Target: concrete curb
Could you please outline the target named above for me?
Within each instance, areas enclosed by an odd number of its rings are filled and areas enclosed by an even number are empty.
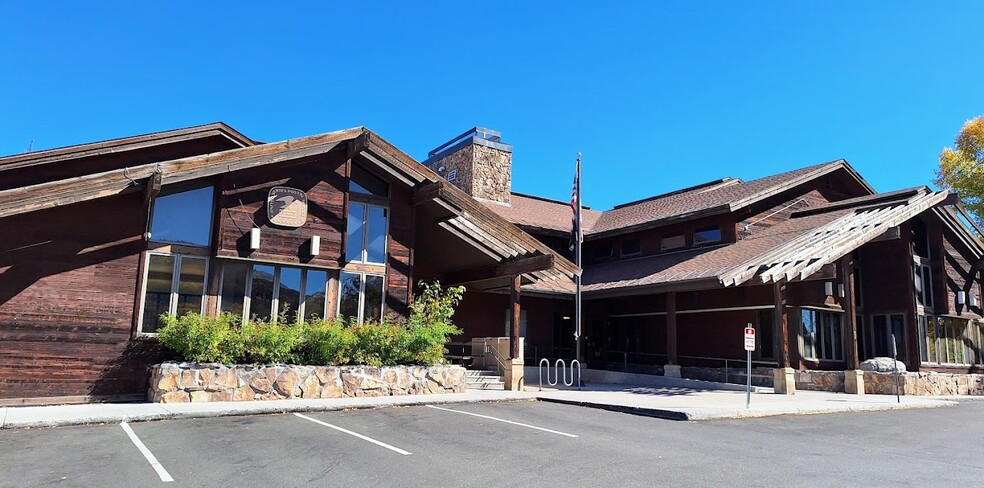
[[[194,404],[147,404],[129,405],[148,411],[144,412],[105,414],[60,415],[53,418],[35,418],[24,420],[11,420],[7,417],[0,425],[0,430],[28,428],[43,428],[127,422],[136,422],[236,416],[353,410],[358,410],[410,406],[527,401],[537,401],[533,395],[502,395],[483,398],[423,398],[410,401],[393,400],[388,397],[378,397],[386,401],[350,403],[313,403],[317,400],[308,401],[300,400],[281,400],[258,402],[221,402]]]

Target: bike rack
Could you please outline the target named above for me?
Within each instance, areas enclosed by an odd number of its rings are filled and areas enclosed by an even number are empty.
[[[570,362],[570,380],[568,381],[567,371],[568,367],[567,363],[562,359],[557,359],[554,365],[554,373],[552,381],[550,371],[550,360],[546,358],[542,358],[538,366],[539,382],[539,390],[542,391],[543,383],[543,371],[546,367],[547,375],[547,382],[548,386],[557,386],[558,382],[562,380],[564,385],[568,387],[574,386],[576,381],[577,387],[580,391],[581,383],[581,365],[579,361],[575,359]]]

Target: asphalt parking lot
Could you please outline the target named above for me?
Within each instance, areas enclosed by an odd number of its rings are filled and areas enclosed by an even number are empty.
[[[970,401],[951,408],[886,412],[779,417],[723,421],[679,422],[567,405],[528,401],[218,418],[0,431],[0,486],[171,487],[224,486],[251,487],[334,486],[371,487],[555,486],[979,486],[984,478],[984,421],[984,401]]]

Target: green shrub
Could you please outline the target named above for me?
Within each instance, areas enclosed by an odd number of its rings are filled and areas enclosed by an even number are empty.
[[[355,342],[355,337],[353,331],[345,326],[344,321],[340,319],[332,320],[323,319],[303,325],[300,352],[301,359],[307,364],[328,365],[341,365],[348,364],[351,360],[352,347]]]
[[[248,363],[296,363],[298,358],[298,351],[302,336],[302,324],[288,324],[284,317],[276,322],[268,321],[251,320],[241,326],[238,331],[242,345],[242,357],[238,358],[239,362]]]
[[[164,326],[158,330],[158,339],[166,346],[179,353],[185,361],[232,363],[238,360],[242,354],[242,345],[235,325],[240,321],[240,317],[229,314],[222,314],[213,318],[192,313],[182,316],[162,316]]]
[[[450,320],[464,293],[464,287],[442,288],[437,281],[430,283],[420,282],[421,292],[411,306],[408,320],[391,314],[378,322],[370,320],[360,323],[346,323],[343,319],[319,320],[302,324],[291,323],[283,316],[274,321],[251,320],[243,324],[240,316],[225,313],[213,318],[190,314],[178,317],[164,316],[164,326],[157,332],[160,341],[189,361],[232,363],[302,363],[324,365],[364,364],[374,366],[386,366],[402,364],[432,365],[441,363],[446,352],[444,347],[452,335],[462,333]]]

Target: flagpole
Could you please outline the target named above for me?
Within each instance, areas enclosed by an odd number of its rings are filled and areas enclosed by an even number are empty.
[[[575,253],[575,264],[580,270],[582,265],[582,247],[583,233],[581,216],[582,212],[581,189],[581,153],[577,152],[576,174],[577,181],[576,196],[577,203],[576,212],[576,231],[577,235],[575,241],[576,250]],[[583,363],[582,348],[582,316],[581,287],[581,276],[577,275],[575,278],[576,291],[575,296],[575,333],[576,351],[575,358],[579,363]]]

